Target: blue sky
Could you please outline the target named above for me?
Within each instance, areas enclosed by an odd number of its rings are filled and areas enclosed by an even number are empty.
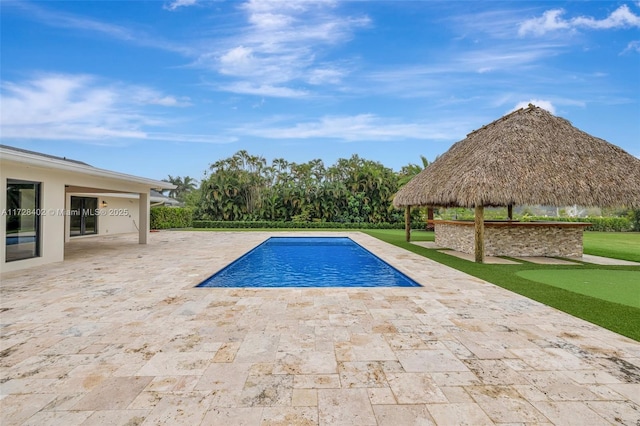
[[[254,155],[300,162],[321,158],[327,166],[354,153],[397,170],[409,163],[420,163],[420,154],[431,160],[472,131],[531,101],[572,122],[576,127],[619,146],[640,158],[640,2],[587,2],[405,1],[212,1],[190,0],[148,1],[1,1],[1,139],[3,144],[81,160],[102,168],[158,179],[188,175],[199,180],[210,164],[243,149]]]

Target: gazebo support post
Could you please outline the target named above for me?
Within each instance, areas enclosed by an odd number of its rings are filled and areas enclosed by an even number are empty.
[[[425,229],[428,231],[434,231],[433,218],[434,220],[434,207],[430,206],[427,209],[427,224]]]
[[[509,220],[513,220],[513,206],[512,204],[508,204],[507,208],[508,212],[508,218]]]
[[[405,208],[405,233],[406,241],[410,243],[411,233],[411,207],[412,206],[408,205]]]
[[[476,205],[475,208],[475,263],[484,263],[484,208],[481,204],[480,206]]]

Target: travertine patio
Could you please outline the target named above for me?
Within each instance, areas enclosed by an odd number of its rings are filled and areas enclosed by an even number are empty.
[[[151,235],[149,246],[138,245],[136,235],[74,240],[68,245],[66,262],[2,275],[0,368],[2,376],[1,424],[63,425],[144,424],[225,425],[344,425],[559,424],[563,425],[640,424],[640,344],[634,341],[360,233],[345,233],[422,284],[424,288],[334,289],[228,289],[194,288],[196,284],[275,232],[161,232]]]

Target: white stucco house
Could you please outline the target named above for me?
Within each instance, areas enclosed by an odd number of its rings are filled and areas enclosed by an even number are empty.
[[[7,272],[64,260],[64,244],[75,238],[87,238],[93,236],[137,232],[140,245],[148,241],[151,198],[150,191],[176,188],[169,183],[97,168],[82,162],[7,146],[0,144],[0,211],[4,220],[0,227],[0,272]]]

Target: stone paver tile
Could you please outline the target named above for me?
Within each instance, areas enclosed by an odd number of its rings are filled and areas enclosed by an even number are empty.
[[[397,404],[395,397],[391,389],[387,387],[382,388],[368,388],[367,390],[371,404],[376,405],[390,405]]]
[[[578,400],[598,400],[600,398],[589,390],[587,386],[577,384],[566,376],[557,372],[541,371],[524,371],[520,374],[533,384],[550,399],[558,401]]]
[[[212,398],[205,392],[188,392],[190,393],[168,394],[163,397],[150,412],[143,423],[145,425],[163,424],[186,425],[197,425],[201,423],[205,415],[211,404]]]
[[[66,355],[56,355],[52,356],[38,355],[29,357],[12,367],[9,374],[5,374],[5,378],[9,379],[24,378],[60,378],[79,365],[85,364],[90,361],[90,355]]]
[[[66,338],[60,335],[45,334],[43,335],[35,335],[31,338],[25,341],[20,342],[10,346],[5,343],[2,347],[2,352],[4,356],[0,359],[0,367],[13,367],[45,349]],[[12,378],[17,376],[16,374]]]
[[[395,351],[400,350],[423,349],[430,349],[426,342],[421,335],[417,333],[415,334],[410,333],[406,334],[392,333],[388,333],[383,335],[391,348]]]
[[[349,426],[353,425],[370,426],[375,426],[377,423],[366,389],[362,388],[354,389],[322,389],[318,390],[318,404],[319,424],[324,425],[340,425]]]
[[[473,399],[466,391],[462,386],[440,386],[440,389],[443,393],[449,402],[454,403],[473,403]]]
[[[138,377],[114,377],[104,380],[76,404],[73,407],[74,410],[85,410],[89,411],[104,410],[113,410],[126,409],[129,405],[151,381],[153,377],[136,376]]]
[[[316,343],[316,336],[313,334],[306,334],[298,335],[284,334],[280,336],[280,337],[277,349],[279,353],[280,352],[295,352],[309,350],[314,350]]]
[[[318,410],[314,407],[266,407],[263,412],[260,426],[311,426],[318,425]]]
[[[475,386],[466,388],[466,389],[487,415],[496,423],[526,423],[547,422],[548,419],[526,400],[514,389],[510,387],[500,386]]]
[[[294,388],[304,388],[317,389],[330,388],[337,389],[341,388],[340,378],[338,374],[319,374],[317,375],[295,375],[294,380]]]
[[[445,339],[441,343],[459,359],[461,360],[465,359],[476,358],[474,354],[461,343],[457,340]]]
[[[584,403],[586,405],[600,416],[606,420],[613,424],[627,424],[631,425],[636,424],[640,421],[640,405],[627,401],[617,401],[613,402],[607,401],[588,401]]]
[[[535,386],[533,385],[514,385],[510,386],[517,391],[524,398],[530,402],[535,401],[546,401],[550,400],[547,394]]]
[[[478,404],[472,403],[451,403],[449,404],[428,404],[427,407],[436,424],[441,425],[448,425],[489,426],[495,425]]]
[[[91,414],[91,412],[85,411],[40,411],[35,414],[25,421],[21,426],[48,426],[71,425],[78,425],[83,423]]]
[[[397,359],[395,354],[382,335],[376,334],[353,334],[349,343],[351,344],[351,349],[354,355],[355,361],[397,360]]]
[[[624,383],[636,384],[640,384],[640,357],[636,358],[631,358],[625,359],[618,356],[611,356],[604,358],[599,358],[598,363],[608,373],[616,377]],[[637,351],[640,352],[640,345],[638,345]]]
[[[261,376],[249,376],[246,381],[241,396],[242,406],[290,406],[292,401],[293,380],[293,376],[289,375],[263,375]]]
[[[249,375],[252,376],[269,375],[273,374],[275,363],[256,363],[252,364],[249,370]]]
[[[584,384],[603,384],[622,383],[621,380],[606,372],[597,370],[576,370],[574,371],[563,371],[562,374],[570,378],[577,383]]]
[[[587,405],[581,402],[573,401],[566,402],[544,401],[535,401],[531,403],[553,423],[570,426],[579,426],[590,425],[588,426],[611,425],[606,420],[595,412],[589,409]]]
[[[610,388],[637,404],[640,405],[640,383],[634,384],[628,384],[612,384],[606,385]]]
[[[241,391],[244,387],[245,382],[249,374],[251,364],[242,364],[234,363],[230,364],[222,363],[212,363],[207,368],[194,388],[194,390],[199,391],[220,390]]]
[[[399,404],[413,404],[436,403],[444,403],[448,402],[445,396],[435,383],[431,376],[427,373],[386,373],[388,383],[394,394]]]
[[[179,376],[155,376],[152,380],[146,387],[144,390],[147,391],[166,392],[171,392],[176,385],[178,381]]]
[[[209,365],[213,358],[213,354],[209,352],[181,352],[177,353],[157,353],[141,368],[136,373],[137,376],[167,376],[190,375],[201,375]]]
[[[250,426],[257,426],[261,423],[264,407],[234,407],[230,408],[218,407],[211,407],[206,413],[202,421],[201,425],[217,425]]]
[[[606,401],[620,401],[628,399],[612,389],[606,385],[586,385],[587,389],[595,395],[596,395],[599,400]]]
[[[88,394],[85,392],[81,393],[58,393],[55,399],[48,404],[43,410],[50,411],[67,411],[72,410],[75,405]]]
[[[504,385],[525,384],[529,383],[526,378],[511,368],[501,360],[465,360],[464,363],[474,375],[478,377],[483,384],[492,385]]]
[[[275,360],[280,335],[275,333],[255,333],[253,332],[246,335],[236,354],[235,362],[246,363],[271,362]]]
[[[405,426],[421,426],[436,425],[426,405],[374,405],[373,408],[377,421],[378,426],[396,426],[400,425]]]
[[[68,337],[50,346],[38,354],[43,355],[50,355],[73,354],[78,354],[82,353],[82,350],[86,348],[96,341],[98,337]]]
[[[378,309],[370,308],[369,311],[374,320],[380,321],[399,320],[405,319],[406,320],[414,320],[415,317],[413,312],[406,308]]]
[[[274,374],[293,374],[297,375],[306,374],[330,374],[337,373],[337,363],[334,351],[326,352],[320,352],[313,350],[304,350],[306,351],[291,352],[287,353],[283,352],[278,352],[276,363],[274,367]]]
[[[485,332],[476,332],[464,331],[460,333],[455,333],[456,337],[462,345],[473,354],[475,358],[482,359],[493,359],[516,358],[516,355],[509,351],[501,341],[496,339],[491,339]]]
[[[341,384],[341,388],[367,387],[365,388],[384,387],[388,386],[386,380],[384,372],[380,363],[375,361],[373,362],[341,362],[338,366]]]
[[[20,394],[41,393],[54,393],[56,384],[58,383],[58,379],[43,379],[25,378],[23,379],[12,379],[0,384],[0,395]]]
[[[436,384],[440,387],[453,386],[465,386],[478,385],[482,384],[478,377],[470,371],[464,372],[435,372],[430,374]]]
[[[227,342],[223,343],[216,353],[213,359],[213,362],[220,363],[226,363],[233,362],[236,355],[240,347],[240,342]]]
[[[92,426],[115,425],[141,425],[151,410],[105,410],[103,411],[97,411],[92,413],[82,424],[82,426]]]
[[[352,346],[350,342],[337,342],[334,346],[335,356],[337,361],[356,361],[356,356]]]
[[[128,409],[133,410],[145,410],[149,411],[153,408],[159,403],[162,398],[164,394],[160,392],[152,391],[142,391],[131,403],[128,407]]]
[[[318,402],[317,397],[317,389],[293,389],[292,394],[292,406],[317,406]]]
[[[454,371],[465,372],[470,370],[448,350],[397,350],[396,355],[406,372],[433,372]]]
[[[546,348],[542,349],[513,349],[511,352],[528,364],[534,369],[539,370],[586,370],[593,369],[593,366],[582,360],[564,349],[556,348]]]
[[[56,394],[12,394],[0,399],[0,424],[5,425],[15,424],[19,425],[47,405],[56,398]]]

